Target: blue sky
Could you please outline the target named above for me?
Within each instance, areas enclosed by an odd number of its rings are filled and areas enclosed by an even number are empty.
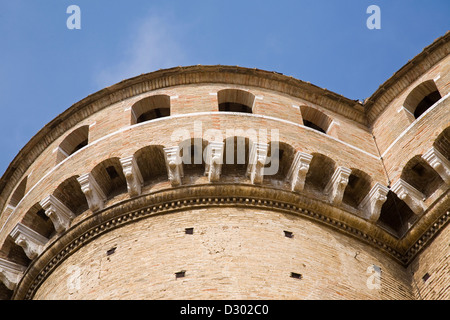
[[[372,94],[389,77],[436,39],[450,29],[450,1],[446,0],[295,0],[262,1],[254,0],[227,1],[205,0],[144,0],[1,0],[0,18],[0,109],[0,176],[23,147],[42,127],[74,103],[99,90],[127,78],[160,69],[183,65],[236,65],[279,72],[314,84],[350,98],[363,100]],[[365,24],[369,16],[366,12],[368,5],[378,5],[381,10],[381,30],[369,30]],[[81,30],[69,30],[65,24],[70,15],[65,12],[69,5],[78,5],[81,10]]]

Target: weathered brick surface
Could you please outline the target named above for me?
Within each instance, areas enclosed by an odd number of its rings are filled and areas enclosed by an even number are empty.
[[[335,168],[344,167],[364,173],[371,188],[376,183],[386,186],[398,180],[409,160],[428,151],[439,135],[449,126],[450,57],[435,58],[444,54],[446,42],[432,54],[421,54],[401,73],[395,75],[363,105],[320,88],[277,74],[236,67],[193,67],[154,73],[131,79],[86,98],[59,116],[30,141],[1,180],[0,257],[19,263],[28,263],[23,251],[8,234],[19,223],[43,220],[34,214],[40,201],[58,191],[58,187],[84,174],[97,171],[98,165],[113,164],[121,171],[119,159],[138,154],[148,146],[158,146],[146,155],[138,166],[158,174],[147,178],[142,187],[143,195],[171,190],[164,161],[155,149],[177,145],[184,139],[203,138],[205,144],[266,129],[268,143],[279,140],[289,158],[282,161],[282,174],[264,178],[261,188],[275,199],[285,200],[292,187],[286,176],[296,151],[300,151],[318,157],[327,156]],[[317,212],[326,223],[341,223],[347,226],[339,231],[300,217],[257,209],[217,208],[184,211],[156,216],[116,229],[87,244],[65,260],[42,284],[34,299],[144,298],[161,299],[204,298],[319,299],[449,299],[448,226],[423,248],[421,236],[428,232],[449,207],[448,184],[444,183],[422,202],[426,208],[404,236],[398,238],[367,219],[365,209],[344,203],[332,205],[329,194],[309,185],[301,191],[300,208]],[[434,80],[443,99],[417,121],[402,106],[409,93],[421,83],[430,79]],[[170,96],[171,116],[132,125],[132,108],[135,103],[152,95]],[[218,112],[218,92],[224,89],[242,90],[253,94],[252,114]],[[89,126],[89,145],[62,161],[58,148],[69,134],[81,126]],[[332,121],[326,135],[303,125],[302,105],[322,113]],[[123,185],[105,201],[105,207],[121,208],[134,200],[127,192],[124,174],[120,172],[119,183]],[[232,185],[248,185],[251,181],[244,171],[230,170],[221,176],[220,183]],[[181,184],[190,188],[209,185],[208,177],[201,173],[187,170]],[[382,271],[381,288],[369,289],[367,267],[378,265]],[[23,198],[13,211],[8,208],[16,188],[25,178],[26,184]],[[70,267],[79,267],[81,287],[75,291],[67,286],[67,280],[73,280]],[[71,230],[96,214],[87,208],[71,221]],[[416,245],[421,249],[407,268],[398,261],[406,257]],[[50,239],[47,247],[51,249],[61,236],[48,230]],[[186,278],[175,279],[174,273],[186,269]],[[183,234],[186,227],[195,227],[194,236]],[[42,222],[35,227],[45,231],[52,224]],[[4,286],[0,284],[0,297],[10,297]],[[290,278],[291,271],[302,274],[302,280]],[[294,232],[294,239],[284,237],[283,230]],[[115,254],[106,257],[105,251],[117,246]],[[421,279],[427,272],[431,275],[427,282]],[[331,168],[319,168],[324,176]]]
[[[410,290],[409,277],[404,268],[372,248],[331,229],[295,216],[261,210],[227,208],[188,211],[152,217],[109,232],[83,247],[67,259],[45,282],[37,292],[35,299],[406,299]],[[381,267],[382,274],[379,288],[367,286],[372,281],[367,269],[374,264]],[[176,279],[175,272],[186,270],[185,277]],[[291,278],[291,272],[302,274],[302,279]],[[185,234],[185,228],[195,228],[192,235]],[[286,238],[283,231],[292,231],[293,238]],[[115,247],[115,253],[107,256],[107,251]]]

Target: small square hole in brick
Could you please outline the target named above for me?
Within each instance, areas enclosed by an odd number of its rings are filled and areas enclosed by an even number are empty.
[[[106,252],[107,256],[111,255],[115,253],[116,247],[114,247],[110,249]]]
[[[422,278],[423,281],[425,282],[430,278],[430,274],[427,272]]]
[[[292,238],[294,237],[293,232],[288,231],[284,231],[284,233],[285,237]]]
[[[185,228],[185,234],[187,234],[192,235],[194,231],[194,228]]]
[[[291,273],[291,277],[297,279],[302,279],[302,275],[298,273],[292,272]]]
[[[185,277],[185,272],[187,271],[181,270],[183,271],[176,272],[175,275],[176,279]]]

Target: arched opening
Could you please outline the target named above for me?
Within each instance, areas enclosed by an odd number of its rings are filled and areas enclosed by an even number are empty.
[[[159,118],[164,117],[170,116],[170,97],[167,95],[153,95],[155,96],[150,96],[138,101],[132,106],[131,111],[131,125],[144,122]]]
[[[180,152],[180,156],[182,161],[184,174],[197,175],[204,175],[205,169],[204,153],[207,146],[208,142],[202,139],[198,138],[192,138],[184,141],[179,144]]]
[[[72,131],[61,143],[59,146],[57,156],[57,164],[63,160],[76,152],[84,147],[88,145],[89,133],[89,126],[85,125]]]
[[[433,147],[443,155],[446,159],[450,161],[450,127],[448,127],[438,136],[433,144]]]
[[[223,155],[222,176],[225,180],[227,177],[231,177],[240,179],[244,179],[246,174],[247,167],[249,162],[250,140],[249,138],[242,136],[232,136],[234,137],[229,137],[224,140],[224,151]]]
[[[15,243],[13,238],[9,236],[5,240],[0,250],[0,258],[2,258],[9,261],[26,267],[30,264],[31,260],[27,257],[23,248]]]
[[[349,177],[349,180],[344,193],[342,201],[347,204],[355,208],[357,208],[366,195],[370,192],[371,184],[371,177],[366,173],[358,169],[351,168],[352,172]]]
[[[110,158],[100,163],[92,170],[92,174],[94,178],[97,182],[103,191],[107,198],[111,198],[120,194],[127,192],[127,185],[120,161],[118,158]]]
[[[381,209],[380,216],[377,223],[396,236],[400,237],[408,230],[410,225],[414,221],[411,221],[414,216],[414,213],[404,201],[398,198],[395,192],[389,191],[387,195],[387,199],[383,205]]]
[[[139,150],[135,153],[135,158],[141,174],[144,181],[144,185],[167,180],[167,171],[165,161],[163,146],[159,145],[150,145],[152,146],[147,146]]]
[[[323,192],[331,178],[334,173],[336,166],[334,160],[324,155],[316,153],[312,153],[313,157],[310,164],[308,172],[305,179],[305,189],[313,190],[314,191]]]
[[[441,99],[441,95],[434,81],[432,80],[427,80],[419,85],[411,91],[405,100],[404,107],[412,114],[413,114],[415,119],[421,116],[421,115],[438,101]]]
[[[11,197],[8,205],[13,208],[15,208],[20,202],[25,195],[27,182],[27,177],[25,177],[19,184],[14,191]]]
[[[327,133],[328,130],[333,120],[322,112],[314,108],[304,105],[300,106],[303,121],[303,125],[323,133]]]
[[[248,113],[252,113],[252,109],[255,101],[255,96],[251,93],[243,90],[233,89],[223,89],[225,90],[220,90],[217,94],[218,97],[219,111],[237,112]]]
[[[291,165],[294,159],[295,153],[295,149],[288,144],[281,142],[275,141],[269,142],[268,154],[264,172],[265,178],[272,179],[281,180],[285,180]]]
[[[39,203],[34,204],[26,213],[21,223],[27,226],[48,239],[49,239],[56,234],[56,231],[53,224],[52,220],[46,215],[44,210]]]
[[[422,193],[427,197],[434,193],[444,182],[437,172],[420,156],[418,155],[409,160],[408,162],[402,170],[401,179],[405,181]]]
[[[73,176],[62,183],[57,187],[53,194],[59,200],[66,206],[76,215],[78,215],[85,211],[89,209],[88,203],[84,194],[81,189],[80,183],[77,181],[78,176]]]

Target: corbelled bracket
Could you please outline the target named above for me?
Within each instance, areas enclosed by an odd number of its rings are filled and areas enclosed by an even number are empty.
[[[88,203],[89,207],[92,211],[95,211],[103,209],[105,200],[107,198],[103,191],[91,173],[80,175],[77,179],[80,184],[82,192],[84,193]]]
[[[27,267],[12,262],[4,259],[0,258],[0,279],[9,290],[14,290],[17,285],[20,281]]]
[[[387,195],[389,191],[389,189],[377,182],[372,188],[363,200],[361,201],[360,206],[361,209],[365,214],[364,218],[372,222],[376,222],[379,218],[381,213],[381,209],[383,205],[387,199]]]
[[[392,186],[391,190],[396,193],[398,197],[406,203],[415,214],[420,214],[425,210],[425,206],[423,202],[423,198],[424,200],[426,196],[405,181],[400,179]]]
[[[445,182],[445,183],[450,184],[450,161],[447,160],[438,150],[433,147],[431,147],[426,153],[422,155],[422,157],[440,176]]]
[[[343,196],[344,192],[349,180],[349,177],[351,173],[351,169],[344,167],[338,167],[335,171],[327,185],[324,191],[329,195],[331,203],[335,205],[339,205],[342,201]]]
[[[184,175],[182,160],[180,156],[180,148],[177,146],[173,147],[168,147],[163,149],[164,151],[167,170],[168,174],[168,178],[172,186],[177,186],[181,185],[181,179]]]
[[[120,159],[123,170],[126,179],[128,192],[132,197],[140,195],[143,182],[143,179],[135,158],[133,155]]]
[[[48,239],[30,228],[20,223],[18,223],[14,228],[10,234],[10,235],[14,240],[16,244],[22,247],[24,251],[28,258],[32,260],[41,254],[43,250],[45,245],[48,241]]]
[[[223,156],[224,142],[210,142],[207,148],[207,152],[205,162],[205,175],[207,175],[210,182],[215,182],[219,181],[221,173],[223,161]]]
[[[65,231],[69,226],[71,222],[75,216],[69,208],[68,208],[60,201],[53,195],[49,195],[40,202],[41,207],[45,210],[45,214],[51,219],[54,225],[55,229],[58,233]]]
[[[287,179],[291,184],[291,190],[294,191],[299,192],[303,190],[307,173],[309,169],[309,166],[313,157],[312,155],[298,151],[295,156],[292,164],[287,175]]]
[[[264,175],[264,167],[266,162],[268,150],[268,144],[264,143],[253,143],[250,152],[249,157],[249,161],[246,174],[249,177],[252,184],[258,184],[262,183]]]

